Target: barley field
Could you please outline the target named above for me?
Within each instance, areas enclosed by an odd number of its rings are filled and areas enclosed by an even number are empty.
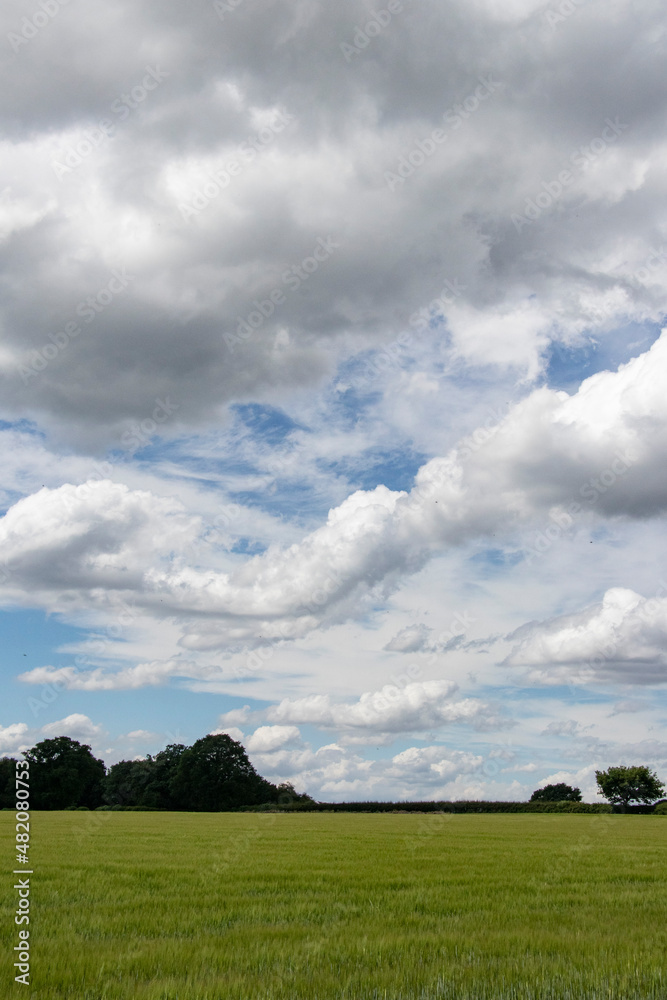
[[[55,1000],[371,1000],[497,1000],[630,1000],[667,998],[667,820],[656,816],[506,815],[89,813],[82,811],[31,814],[31,986],[13,983],[14,875],[6,875],[2,889],[3,996]],[[0,813],[7,872],[12,870],[13,813]]]

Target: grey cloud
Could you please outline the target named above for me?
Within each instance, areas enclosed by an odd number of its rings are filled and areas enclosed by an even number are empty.
[[[348,63],[340,49],[372,15],[360,0],[327,5],[311,0],[248,0],[221,21],[212,3],[199,0],[186,8],[174,3],[65,6],[8,59],[3,97],[12,132],[6,149],[13,222],[0,253],[5,273],[0,298],[10,360],[4,365],[3,404],[8,415],[27,410],[75,442],[87,434],[109,444],[166,393],[179,402],[179,417],[164,432],[219,422],[222,408],[235,398],[276,396],[319,381],[344,349],[340,337],[352,335],[360,345],[395,339],[413,312],[434,299],[445,279],[460,281],[463,292],[447,315],[453,344],[462,358],[538,371],[540,354],[551,336],[574,340],[607,316],[658,317],[667,271],[635,279],[660,229],[663,210],[659,181],[646,167],[661,140],[665,88],[661,5],[590,4],[555,32],[532,3],[498,15],[490,7],[428,0],[410,5]],[[114,267],[137,275],[131,286],[25,386],[15,369],[50,344],[82,300],[103,288]],[[223,339],[282,283],[279,275],[311,253],[317,238],[332,234],[342,247],[233,353]],[[269,115],[283,111],[295,120],[187,225],[178,204],[194,195]],[[579,170],[571,187],[518,233],[510,218],[557,176],[573,151],[597,137],[609,116],[629,124],[607,151]],[[440,125],[448,139],[392,193],[384,176]],[[60,149],[77,146],[105,118],[116,128],[60,180],[51,166]],[[488,100],[461,114],[454,109],[477,89],[480,77],[499,81]],[[27,14],[22,4],[4,6],[2,32],[17,32]],[[142,96],[147,66],[169,74]],[[620,242],[632,248],[630,259],[613,259]],[[142,39],[140,54],[126,39]]]

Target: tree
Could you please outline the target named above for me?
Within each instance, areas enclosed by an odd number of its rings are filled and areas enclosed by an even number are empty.
[[[110,768],[105,781],[104,799],[109,805],[133,805],[164,809],[178,808],[171,791],[171,785],[182,755],[186,748],[183,744],[171,744],[154,756],[148,755],[146,759],[119,762]]]
[[[573,787],[565,783],[558,783],[556,784],[549,784],[533,792],[530,799],[531,802],[552,802],[557,801],[580,802],[582,798],[581,792],[578,787]]]
[[[297,803],[301,803],[314,802],[314,799],[306,793],[297,793],[291,782],[282,782],[277,787],[277,801],[280,806],[288,806]]]
[[[612,804],[620,805],[625,808],[632,801],[649,804],[660,798],[664,791],[665,786],[647,766],[621,766],[611,767],[604,771],[596,771],[597,783],[601,793]]]
[[[105,768],[103,761],[95,758],[89,745],[81,745],[78,741],[62,736],[41,741],[22,755],[30,762],[30,797],[31,807],[37,809],[64,809],[71,806],[85,806],[93,809],[102,803]]]
[[[143,800],[146,788],[151,778],[149,761],[143,760],[123,760],[111,766],[105,778],[103,795],[105,802],[109,805],[120,805],[125,806],[145,804]]]
[[[178,808],[172,792],[172,785],[183,754],[187,748],[184,744],[170,744],[163,750],[159,752],[153,757],[149,755],[148,760],[150,764],[149,773],[150,777],[144,793],[144,798],[140,804],[157,808],[168,809]]]
[[[7,808],[14,809],[16,801],[16,760],[13,758],[0,758],[0,808]]]
[[[277,788],[257,774],[242,745],[225,734],[216,734],[203,737],[182,753],[171,786],[171,791],[176,803],[176,808],[197,811],[219,811],[244,805],[253,805],[277,800]]]

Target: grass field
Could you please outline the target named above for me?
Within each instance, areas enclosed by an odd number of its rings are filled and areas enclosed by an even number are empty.
[[[667,997],[667,820],[652,816],[516,815],[178,814],[111,812],[61,812],[32,814],[31,987],[14,984],[10,953],[15,942],[13,875],[5,876],[2,894],[3,979],[0,995],[48,1000],[196,1000],[285,998],[289,1000],[435,998],[458,1000],[572,998],[628,1000]],[[13,813],[0,813],[6,871],[13,869]]]

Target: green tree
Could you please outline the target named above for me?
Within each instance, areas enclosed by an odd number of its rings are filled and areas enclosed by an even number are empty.
[[[531,802],[550,802],[559,801],[580,802],[582,798],[581,792],[578,787],[573,787],[565,783],[557,783],[555,784],[549,784],[533,792],[530,799]]]
[[[105,778],[103,795],[105,802],[109,805],[121,805],[125,806],[146,804],[142,801],[151,778],[149,761],[143,760],[123,760],[111,766]]]
[[[159,752],[153,757],[149,755],[148,762],[150,762],[149,779],[144,792],[143,800],[138,804],[165,809],[179,808],[172,792],[172,786],[183,754],[188,748],[182,744],[170,744],[163,750]]]
[[[277,794],[277,801],[279,805],[286,806],[299,803],[314,802],[313,798],[306,793],[298,793],[290,782],[283,782],[278,785],[276,790]]]
[[[606,771],[596,771],[597,783],[601,793],[610,803],[627,807],[630,802],[636,802],[649,804],[660,798],[664,791],[664,783],[659,780],[656,774],[646,766],[624,766],[609,767]]]
[[[245,805],[254,805],[277,800],[277,788],[257,774],[242,745],[224,733],[202,737],[182,753],[171,786],[171,791],[178,808],[195,811],[219,811]]]
[[[171,791],[171,785],[182,755],[186,748],[183,744],[171,744],[154,756],[149,755],[143,760],[125,760],[111,766],[105,780],[104,798],[106,803],[110,805],[145,806],[167,810],[178,808]]]
[[[81,745],[78,741],[62,736],[41,741],[22,755],[30,762],[30,800],[32,808],[49,810],[66,808],[72,806],[85,806],[93,809],[102,803],[105,774],[104,761],[94,758],[90,745]]]
[[[17,800],[15,795],[16,787],[15,783],[16,773],[16,760],[13,758],[0,758],[0,808],[7,808],[14,809]]]

